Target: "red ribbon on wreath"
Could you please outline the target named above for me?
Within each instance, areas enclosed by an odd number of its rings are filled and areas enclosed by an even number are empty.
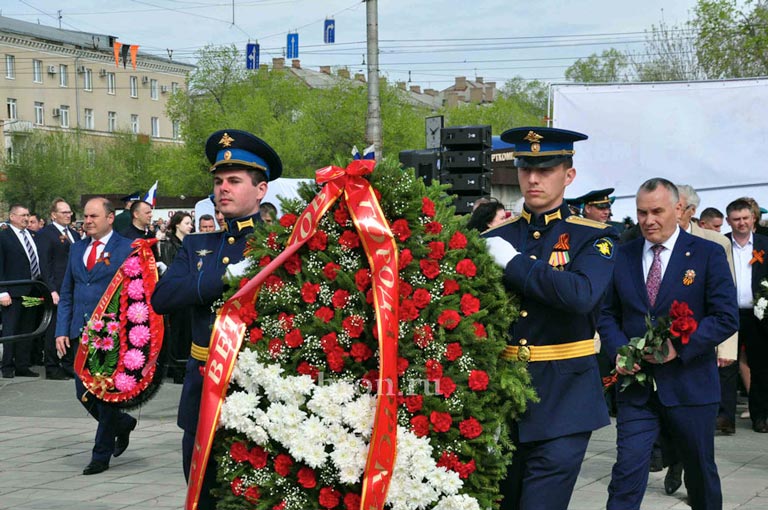
[[[188,510],[197,510],[202,482],[227,389],[247,327],[237,312],[242,305],[255,300],[260,287],[267,277],[279,267],[314,235],[321,219],[342,194],[360,238],[371,268],[377,333],[380,355],[377,400],[373,429],[362,486],[361,507],[367,510],[383,508],[393,472],[396,451],[398,299],[399,293],[398,252],[394,237],[370,183],[363,176],[371,173],[376,163],[372,160],[355,160],[345,168],[329,166],[316,171],[316,181],[324,186],[299,217],[283,252],[264,268],[223,305],[214,325],[204,377],[200,411],[185,507]]]

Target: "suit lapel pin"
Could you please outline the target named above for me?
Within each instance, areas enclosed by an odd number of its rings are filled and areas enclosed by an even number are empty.
[[[199,259],[196,266],[198,271],[200,271],[202,267],[203,263],[203,260],[201,259]]]
[[[683,280],[683,284],[687,286],[691,285],[694,281],[696,274],[694,270],[690,269],[689,269],[685,272]]]
[[[685,254],[686,257],[690,257],[691,254],[688,250]]]

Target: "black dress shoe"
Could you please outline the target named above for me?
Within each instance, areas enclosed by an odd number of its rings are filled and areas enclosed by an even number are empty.
[[[130,434],[135,428],[137,422],[134,420],[133,424],[127,431],[117,435],[115,442],[114,457],[119,457],[127,448],[129,444]]]
[[[39,377],[39,374],[29,369],[26,369],[22,370],[16,370],[16,374],[15,375],[19,377]]]
[[[650,472],[658,472],[663,470],[663,461],[662,456],[661,449],[654,446],[651,456],[651,461],[649,469]]]
[[[718,416],[716,420],[716,435],[731,435],[735,434],[735,424],[723,416]]]
[[[46,374],[46,379],[49,380],[67,380],[72,378],[62,370],[58,369],[50,372]]]
[[[669,467],[664,480],[664,486],[666,494],[670,495],[677,491],[682,484],[682,477],[683,467],[682,463],[677,463],[670,466]]]
[[[14,378],[14,373],[12,372],[3,372],[2,375],[3,378],[9,378],[7,379]]]
[[[767,424],[765,419],[758,419],[753,422],[753,429],[755,432],[762,433],[768,433],[768,424]]]
[[[93,460],[83,469],[83,475],[91,475],[100,473],[105,471],[109,469],[109,465],[105,463],[98,461]]]

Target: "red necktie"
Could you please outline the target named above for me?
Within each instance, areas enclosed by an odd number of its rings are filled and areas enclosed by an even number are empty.
[[[99,240],[94,240],[91,246],[91,250],[88,256],[86,264],[86,268],[89,272],[95,266],[97,257],[97,247],[102,244]]]

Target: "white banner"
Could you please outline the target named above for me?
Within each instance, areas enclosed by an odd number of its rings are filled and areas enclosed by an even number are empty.
[[[553,85],[553,124],[557,127],[583,132],[589,136],[588,140],[575,144],[577,177],[566,193],[566,197],[575,197],[594,189],[614,187],[617,198],[613,211],[613,221],[629,216],[636,219],[634,196],[639,185],[649,177],[664,177],[674,182],[693,186],[702,198],[698,213],[707,207],[717,207],[723,214],[728,203],[741,196],[752,196],[763,206],[768,206],[768,167],[765,149],[768,145],[768,80],[757,80],[607,85]]]

